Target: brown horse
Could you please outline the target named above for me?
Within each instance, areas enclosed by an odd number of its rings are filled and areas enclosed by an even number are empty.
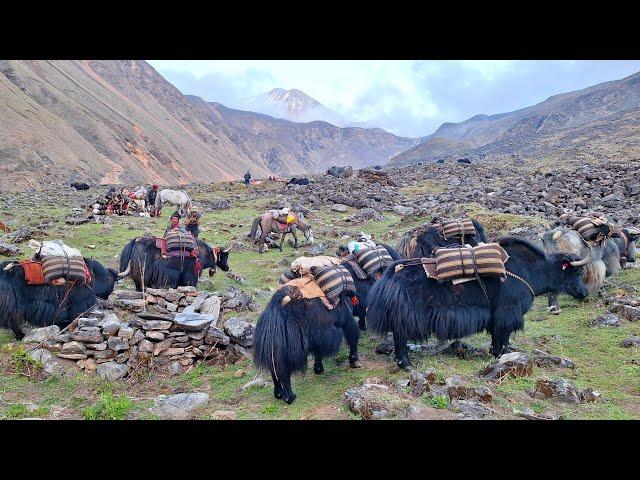
[[[298,242],[296,233],[298,229],[304,234],[307,246],[312,244],[314,240],[312,230],[310,225],[304,221],[300,213],[295,214],[297,219],[296,223],[287,225],[279,222],[269,213],[264,213],[253,220],[250,238],[253,243],[259,243],[259,252],[263,254],[264,248],[264,244],[267,236],[271,233],[281,234],[281,238],[279,248],[282,253],[282,248],[286,235],[290,232],[294,237],[294,243],[293,248],[298,248]],[[259,225],[262,234],[256,240],[256,234]]]

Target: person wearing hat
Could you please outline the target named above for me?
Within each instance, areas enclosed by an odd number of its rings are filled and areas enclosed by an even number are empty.
[[[250,181],[251,177],[251,174],[248,170],[244,176],[244,178],[245,186],[249,186]]]
[[[354,255],[357,255],[359,251],[363,250],[367,248],[372,248],[376,246],[375,242],[372,241],[372,236],[363,232],[360,232],[357,241],[349,242],[347,247],[349,252]]]
[[[157,212],[155,208],[155,203],[158,192],[159,185],[155,184],[147,190],[146,200],[146,204],[151,212],[153,216],[157,216]]]
[[[166,237],[167,233],[172,230],[178,230],[182,233],[187,233],[187,231],[184,226],[180,226],[180,214],[176,211],[171,215],[170,220],[170,226],[165,229],[164,236]]]
[[[186,217],[185,222],[186,230],[191,233],[197,240],[199,233],[199,229],[200,219],[202,215],[197,209],[196,207],[192,207],[190,215]]]

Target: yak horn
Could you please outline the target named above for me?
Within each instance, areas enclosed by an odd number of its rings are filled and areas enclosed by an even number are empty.
[[[562,234],[562,232],[558,230],[553,234],[552,239],[555,241],[559,240],[558,239]]]
[[[8,271],[12,269],[15,265],[14,263],[10,263],[4,267],[3,271]]]
[[[127,268],[124,272],[118,273],[117,276],[119,278],[123,278],[129,275],[131,267],[131,261],[129,261]]]
[[[291,297],[287,295],[288,296],[283,297],[281,303],[283,306],[287,304],[291,301]]]
[[[229,246],[221,251],[224,253],[226,253],[230,252],[230,251],[232,247],[230,246]]]
[[[589,251],[589,254],[583,259],[575,261],[570,262],[571,266],[576,267],[585,265],[591,261],[591,251]]]

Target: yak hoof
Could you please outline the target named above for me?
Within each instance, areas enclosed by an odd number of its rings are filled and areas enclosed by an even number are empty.
[[[284,397],[285,402],[288,404],[292,404],[295,400],[298,397],[293,393],[292,393],[289,395]]]
[[[277,399],[282,399],[283,397],[283,391],[279,389],[275,388],[277,389],[274,389],[274,397]]]
[[[350,367],[353,368],[360,368],[362,367],[362,363],[358,360],[354,360],[356,361],[350,361]]]
[[[319,375],[323,373],[324,371],[324,369],[322,365],[319,366],[315,365],[314,365],[313,369],[315,374]]]
[[[548,309],[549,313],[556,315],[559,315],[562,311],[560,307],[556,306],[549,306]]]
[[[403,370],[408,371],[414,370],[410,362],[408,361],[401,360],[397,360],[396,362],[398,367]]]

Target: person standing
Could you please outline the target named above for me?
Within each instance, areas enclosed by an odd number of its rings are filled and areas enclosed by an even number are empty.
[[[152,216],[158,216],[155,206],[155,203],[158,192],[158,185],[154,184],[148,190],[147,188],[146,203],[147,207]]]
[[[189,232],[197,239],[199,234],[199,229],[200,219],[203,214],[199,213],[195,207],[193,207],[190,216],[186,218],[185,222],[186,226],[186,230]]]
[[[248,170],[244,176],[245,187],[246,186],[248,186],[251,178],[251,175],[249,171]]]

